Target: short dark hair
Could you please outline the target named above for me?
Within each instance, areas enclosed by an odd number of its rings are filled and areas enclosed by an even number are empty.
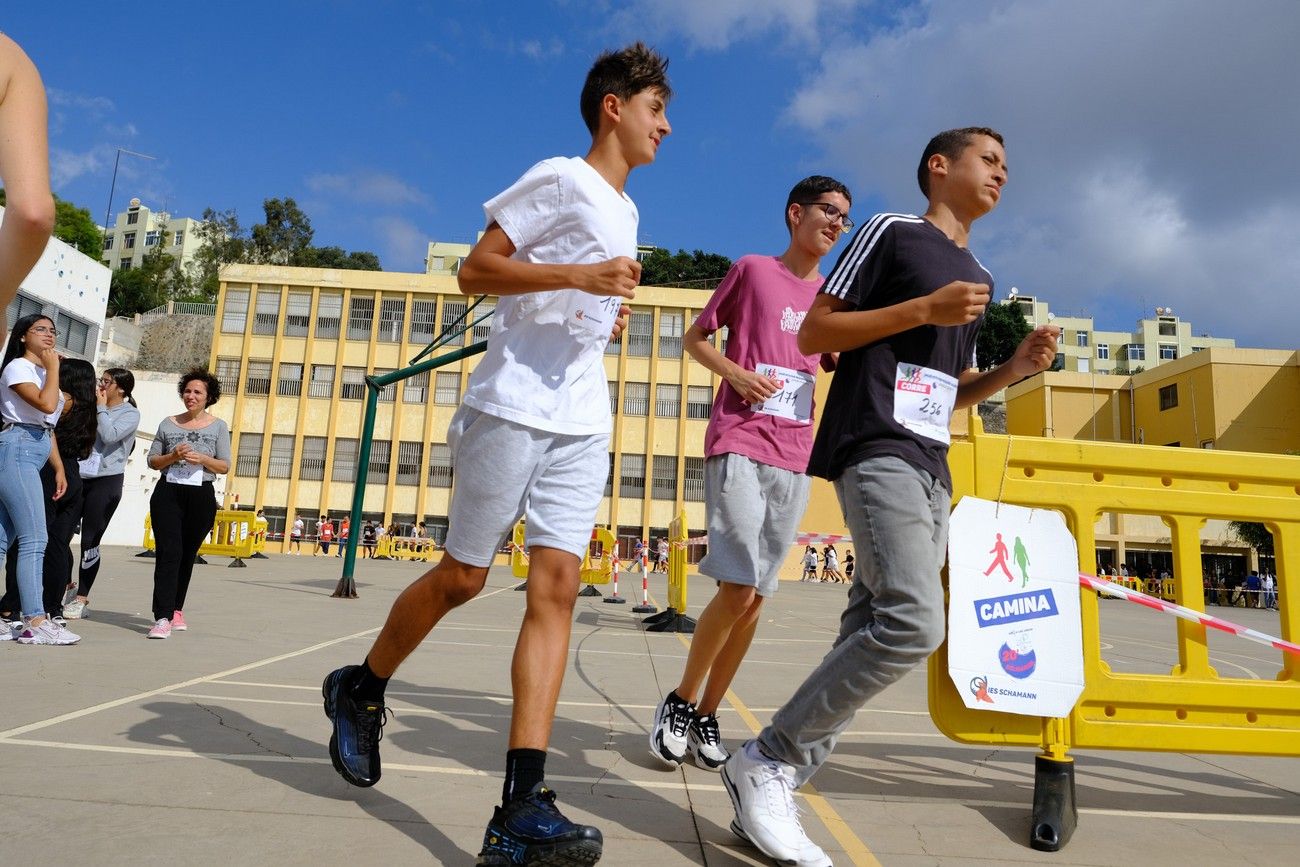
[[[584,121],[592,136],[598,131],[602,100],[606,94],[612,94],[625,101],[644,90],[653,89],[667,102],[673,96],[667,77],[668,60],[653,49],[639,41],[618,51],[606,51],[597,58],[588,72],[580,97],[580,110]]]
[[[200,381],[204,383],[207,391],[206,407],[210,407],[220,400],[221,392],[221,386],[219,380],[205,368],[199,367],[193,367],[181,376],[178,382],[178,394],[183,395],[186,385],[193,381]]]
[[[921,157],[917,172],[918,183],[924,195],[928,198],[930,194],[928,161],[934,154],[940,154],[951,160],[957,159],[970,144],[974,136],[987,136],[997,141],[1000,145],[1004,144],[1003,137],[999,132],[987,127],[966,127],[944,131],[934,136],[927,145]]]
[[[792,232],[793,228],[789,216],[789,209],[791,204],[807,201],[823,194],[833,192],[841,194],[852,204],[852,195],[848,188],[841,182],[829,176],[815,175],[804,178],[792,187],[788,196],[784,211],[784,217],[788,232]]]

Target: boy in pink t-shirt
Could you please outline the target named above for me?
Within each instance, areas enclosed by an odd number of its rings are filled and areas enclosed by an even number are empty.
[[[814,175],[796,184],[788,196],[785,217],[791,243],[781,256],[748,255],[737,261],[683,339],[684,348],[699,362],[722,378],[705,437],[705,478],[709,549],[698,571],[718,581],[718,592],[699,617],[681,682],[658,706],[650,735],[651,754],[676,768],[690,751],[699,767],[716,770],[727,760],[715,713],[752,641],[763,600],[777,590],[777,576],[806,507],[810,483],[806,470],[813,440],[813,390],[819,361],[828,371],[835,365],[831,356],[805,355],[797,347],[798,330],[824,279],[817,268],[842,233],[851,229],[849,189],[832,178]],[[710,335],[725,326],[729,331],[725,356],[711,345]]]

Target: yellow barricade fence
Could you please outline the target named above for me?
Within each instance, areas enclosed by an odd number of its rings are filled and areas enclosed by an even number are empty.
[[[643,621],[648,631],[694,633],[695,619],[686,616],[687,596],[687,576],[686,572],[688,533],[685,510],[670,523],[668,530],[669,553],[668,570],[667,607],[665,611],[647,618]]]
[[[1274,681],[1222,677],[1211,663],[1204,624],[1176,619],[1177,663],[1167,675],[1116,673],[1103,658],[1097,593],[1081,591],[1085,687],[1070,715],[1060,720],[967,709],[948,675],[947,643],[930,658],[928,676],[929,707],[935,723],[949,738],[964,743],[1038,748],[1031,841],[1034,848],[1053,851],[1065,845],[1077,822],[1071,749],[1116,749],[1260,755],[1300,756],[1300,658],[1280,650]],[[1294,643],[1300,635],[1300,593],[1287,592],[1300,578],[1300,466],[1299,457],[987,435],[973,412],[969,440],[953,443],[950,454],[955,500],[967,495],[1029,507],[1062,511],[1077,543],[1081,573],[1095,569],[1095,524],[1103,512],[1157,515],[1170,529],[1173,559],[1172,602],[1204,613],[1200,531],[1207,518],[1264,523],[1274,536],[1282,640]],[[1145,590],[1135,578],[1123,585]]]
[[[380,559],[405,560],[427,562],[433,559],[436,549],[434,542],[427,538],[408,538],[385,535],[377,540],[374,557]]]
[[[212,530],[199,548],[198,554],[221,556],[235,558],[232,567],[244,567],[242,560],[251,557],[254,551],[256,534],[254,526],[255,520],[254,512],[222,509],[217,511]],[[156,542],[152,528],[150,514],[145,515],[143,546],[148,551],[156,551]]]
[[[580,581],[587,586],[580,595],[601,595],[592,585],[609,584],[612,573],[612,558],[616,550],[617,538],[609,527],[597,526],[592,531],[591,542],[580,566]],[[510,544],[510,561],[513,575],[518,578],[527,579],[529,556],[525,547],[526,539],[526,522],[522,519],[513,527]]]

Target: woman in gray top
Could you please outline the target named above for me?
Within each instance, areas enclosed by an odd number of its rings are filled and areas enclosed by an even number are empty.
[[[88,597],[100,567],[100,545],[104,534],[121,500],[127,460],[133,448],[141,416],[133,397],[134,375],[126,368],[108,368],[100,379],[97,391],[96,425],[97,433],[91,456],[79,463],[83,494],[81,509],[81,557],[78,582],[67,587],[64,595],[63,616],[69,620],[87,617]]]
[[[230,457],[230,431],[225,422],[206,411],[220,398],[220,381],[205,369],[194,368],[181,377],[177,387],[186,411],[162,420],[148,454],[148,466],[163,473],[150,500],[150,518],[156,545],[153,604],[154,623],[147,636],[152,639],[167,639],[173,630],[187,630],[183,610],[197,552],[205,537],[212,531],[217,509],[213,483],[217,474],[228,473]]]

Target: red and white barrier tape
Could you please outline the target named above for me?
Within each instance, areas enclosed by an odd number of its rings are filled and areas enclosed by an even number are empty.
[[[802,545],[819,544],[825,543],[830,544],[838,543],[842,541],[851,538],[847,535],[807,533],[801,533],[797,535],[796,544]]]
[[[1252,641],[1279,649],[1287,653],[1300,656],[1300,644],[1295,644],[1195,610],[1174,604],[1081,572],[1078,577],[1081,585],[1113,597],[1120,598],[1199,624],[1245,638]]]

